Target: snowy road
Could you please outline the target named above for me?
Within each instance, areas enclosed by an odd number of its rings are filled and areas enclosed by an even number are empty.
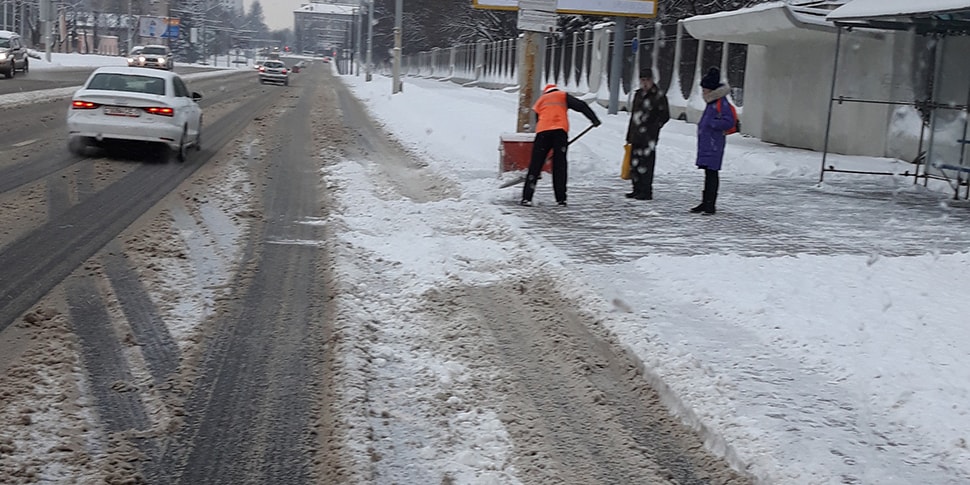
[[[0,483],[369,483],[686,483],[749,483],[749,479],[712,454],[697,432],[680,423],[644,377],[641,361],[626,352],[576,297],[555,288],[559,270],[529,260],[535,243],[503,229],[495,214],[458,199],[461,190],[391,141],[348,91],[318,64],[294,78],[290,87],[260,87],[244,72],[211,85],[204,150],[186,165],[147,163],[137,157],[70,159],[60,144],[45,141],[42,150],[16,152],[0,168],[10,181],[0,194],[5,230],[0,244],[7,324],[0,334]],[[438,260],[466,260],[470,272],[502,270],[484,285],[453,273],[432,284],[407,272],[408,265],[449,272]],[[408,249],[419,249],[422,256],[404,263],[378,255],[361,241],[421,232]],[[495,253],[468,255],[467,238],[493,246]],[[54,138],[60,126],[53,121],[41,139]],[[494,258],[498,266],[478,267],[481,257]],[[60,116],[58,107],[48,107],[51,121]]]

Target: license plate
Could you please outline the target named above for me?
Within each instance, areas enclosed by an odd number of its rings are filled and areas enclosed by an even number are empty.
[[[134,108],[126,107],[108,106],[104,106],[104,114],[108,115],[117,116],[136,117],[140,116],[140,110]]]

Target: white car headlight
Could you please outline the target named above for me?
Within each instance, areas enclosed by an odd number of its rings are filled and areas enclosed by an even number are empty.
[[[159,63],[164,63],[166,62],[166,58],[162,56],[163,57],[159,57],[158,60]]]
[[[0,53],[0,60],[6,60],[8,55],[9,54],[4,53]]]
[[[146,58],[144,56],[140,56],[142,57],[139,57],[139,62],[143,62],[142,63],[146,61]]]

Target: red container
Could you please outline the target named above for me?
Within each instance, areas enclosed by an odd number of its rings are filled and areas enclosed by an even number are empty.
[[[500,135],[500,147],[499,145],[500,158],[499,169],[500,173],[512,171],[523,171],[527,170],[531,160],[532,153],[535,135],[534,133],[504,133]],[[551,172],[551,156],[547,156],[547,160],[543,167],[543,171],[547,172]]]

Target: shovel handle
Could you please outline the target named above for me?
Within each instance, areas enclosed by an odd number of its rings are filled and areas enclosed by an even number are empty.
[[[577,135],[575,137],[568,141],[568,144],[571,144],[577,140],[588,132],[593,128],[596,126],[591,124],[584,130]]]

